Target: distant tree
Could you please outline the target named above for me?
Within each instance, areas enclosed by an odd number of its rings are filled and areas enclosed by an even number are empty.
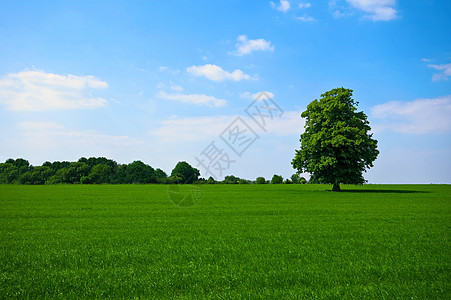
[[[207,182],[208,181],[204,178],[198,178],[198,180],[193,183],[198,184],[206,184]]]
[[[127,164],[118,164],[116,169],[113,173],[111,177],[111,181],[110,182],[114,184],[123,184],[127,183],[126,180],[126,172]]]
[[[56,172],[57,171],[60,169],[67,168],[69,167],[71,163],[68,161],[59,162],[61,161],[56,161],[52,163],[51,163],[50,167]]]
[[[79,161],[82,161],[88,164],[91,168],[99,164],[103,164],[109,167],[110,171],[113,172],[115,171],[118,165],[114,160],[111,160],[104,157],[91,157],[88,159],[84,158],[80,158]]]
[[[292,183],[297,184],[306,184],[307,182],[307,181],[304,177],[300,177],[299,174],[293,174],[291,177],[291,179]]]
[[[265,184],[267,183],[265,178],[263,177],[257,177],[256,180],[256,184]]]
[[[21,158],[19,158],[15,160],[13,159],[9,159],[4,163],[8,164],[12,164],[14,170],[13,172],[9,174],[9,176],[12,181],[11,183],[20,183],[20,177],[24,174],[32,170],[32,166],[30,165],[29,161]],[[30,175],[26,175],[27,177]]]
[[[207,184],[215,184],[216,182],[214,178],[210,176],[207,181]]]
[[[81,183],[81,178],[85,176],[88,176],[91,169],[86,163],[80,162],[74,162],[70,164],[69,168],[67,168],[66,178],[65,179],[65,183]]]
[[[240,179],[241,178],[236,177],[232,175],[229,175],[224,177],[226,178],[223,180],[224,185],[225,184],[238,184]]]
[[[176,176],[171,176],[169,177],[165,180],[167,184],[181,184],[185,183],[182,177],[178,175],[174,175]]]
[[[159,168],[158,167],[155,171],[155,176],[157,184],[158,183],[165,183],[167,178],[167,174],[162,170]]]
[[[31,180],[30,184],[38,185],[45,184],[50,177],[54,175],[54,171],[48,166],[38,166],[33,168],[32,172],[30,172],[31,176]]]
[[[1,164],[0,165],[0,183],[12,184],[17,182],[17,181],[19,177],[19,172],[16,166],[15,166],[10,162],[6,162]]]
[[[291,180],[293,184],[296,184],[301,183],[299,182],[300,178],[298,174],[294,174],[291,176]]]
[[[79,162],[88,163],[88,159],[84,157],[82,157],[77,161]]]
[[[293,183],[290,179],[286,178],[288,179],[285,179],[284,183],[287,184],[293,184]]]
[[[283,177],[279,175],[274,174],[271,180],[271,184],[282,184],[283,182]]]
[[[251,184],[251,181],[244,179],[239,178],[238,180],[238,184]]]
[[[371,129],[366,115],[362,112],[356,112],[358,103],[352,99],[352,90],[341,88],[336,88],[321,95],[320,100],[314,100],[307,106],[307,110],[301,114],[301,118],[306,118],[305,131],[300,137],[301,147],[296,153],[292,163],[293,167],[300,172],[309,172],[317,181],[333,185],[333,191],[340,191],[340,184],[363,184],[365,180],[362,173],[372,166],[379,153],[376,140],[372,138]]]
[[[90,167],[86,163],[82,162],[55,162],[49,167],[54,175],[50,176],[46,182],[46,184],[50,184],[69,183],[67,184],[81,183],[81,178],[88,176],[90,171]],[[48,168],[48,165],[44,166]]]
[[[33,184],[32,171],[29,171],[24,173],[19,176],[18,181],[17,183],[26,185],[30,185]]]
[[[196,181],[197,181],[198,177],[199,177],[200,173],[198,169],[192,167],[191,165],[184,161],[178,163],[177,164],[174,168],[171,173],[171,177],[176,180],[179,179],[181,180],[177,183],[185,183],[190,184]]]
[[[112,172],[111,168],[107,165],[103,163],[100,163],[93,166],[88,176],[83,177],[81,181],[83,183],[94,183],[99,184],[106,183],[110,183],[110,179],[112,174]]]
[[[50,167],[51,168],[52,167],[52,163],[48,161],[44,162],[42,166]]]
[[[46,182],[46,184],[55,184],[68,183],[67,181],[66,183],[67,173],[68,168],[61,168],[56,171],[55,174],[50,177]],[[53,168],[52,170],[54,171]]]
[[[29,161],[21,158],[19,158],[15,160],[13,159],[9,159],[5,162],[8,163],[10,163],[15,166],[15,167],[20,169],[21,168],[26,168],[30,167],[30,165]]]
[[[135,161],[125,166],[125,183],[145,184],[146,183],[155,183],[156,181],[155,173],[154,169],[150,166],[145,164],[141,161]]]

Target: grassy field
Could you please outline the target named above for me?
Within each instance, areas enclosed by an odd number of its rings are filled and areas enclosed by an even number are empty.
[[[341,298],[403,299],[451,298],[451,251],[449,242],[451,219],[451,185],[369,185],[361,187],[344,186],[348,191],[340,193],[329,192],[330,186],[312,185],[207,185],[195,190],[195,203],[179,206],[189,186],[179,191],[164,185],[115,185],[17,186],[0,185],[0,298],[86,298],[101,297],[124,298]]]

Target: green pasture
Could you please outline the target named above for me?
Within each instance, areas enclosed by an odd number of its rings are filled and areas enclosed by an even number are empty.
[[[226,299],[248,298],[389,299],[451,299],[451,250],[449,241],[451,220],[451,185],[387,185],[341,186],[346,191],[339,193],[330,192],[331,185],[282,185],[210,185],[194,186],[142,185],[61,185],[39,186],[0,185],[0,299],[17,298],[173,298],[188,299],[211,298]]]

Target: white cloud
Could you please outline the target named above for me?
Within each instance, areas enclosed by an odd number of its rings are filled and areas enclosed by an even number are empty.
[[[249,40],[248,39],[246,35],[241,35],[237,37],[238,43],[236,44],[236,48],[237,48],[235,52],[230,52],[229,54],[235,55],[237,56],[241,56],[252,53],[252,52],[257,51],[267,51],[272,52],[274,51],[274,47],[272,46],[270,41],[266,41],[265,39],[261,39]]]
[[[203,141],[217,137],[235,118],[237,116],[229,115],[231,116],[193,117],[165,120],[160,122],[159,127],[151,131],[150,134],[165,142],[178,142],[182,141],[189,142]]]
[[[355,8],[363,11],[369,14],[366,17],[374,21],[387,21],[395,19],[397,16],[398,11],[393,8],[395,4],[395,0],[346,0],[349,4]]]
[[[310,16],[305,15],[303,16],[298,17],[295,19],[299,20],[303,22],[309,22],[316,21],[316,19]]]
[[[39,122],[29,121],[26,121],[18,123],[20,129],[27,131],[33,131],[31,132],[42,131],[40,132],[45,131],[45,132],[52,131],[58,131],[64,129],[64,126],[60,124],[51,122]]]
[[[91,89],[101,89],[109,87],[107,83],[92,76],[63,75],[48,73],[41,71],[21,71],[23,72],[8,74],[0,79],[0,104],[7,106],[9,110],[22,111],[41,111],[63,109],[93,109],[105,106],[108,100],[98,97],[92,97],[88,91]]]
[[[178,142],[183,141],[190,142],[207,141],[217,137],[234,121],[237,115],[221,115],[217,116],[192,117],[186,118],[172,119],[161,121],[159,127],[151,131],[150,134],[166,142]],[[272,134],[278,136],[296,135],[301,134],[304,130],[305,120],[300,117],[300,112],[294,111],[284,112],[282,117],[272,119],[268,121],[266,134]],[[254,130],[259,131],[258,126],[254,121],[247,116],[239,116]]]
[[[376,132],[386,130],[391,130],[397,132],[411,134],[437,134],[451,132],[451,95],[441,97],[432,99],[421,99],[408,102],[400,102],[396,101],[378,105],[372,108],[371,115],[379,121],[372,128]]]
[[[187,103],[190,103],[198,105],[203,105],[219,107],[226,105],[227,101],[222,99],[219,99],[215,97],[201,94],[169,94],[163,91],[160,91],[157,95],[157,97],[162,99],[171,100]]]
[[[179,92],[183,91],[183,87],[179,85],[172,85],[170,88],[175,91]]]
[[[271,6],[276,9],[282,12],[287,12],[290,8],[291,6],[289,1],[287,0],[280,0],[279,5],[277,5],[272,1],[270,1]]]
[[[157,69],[161,72],[164,73],[168,73],[174,75],[176,75],[180,73],[180,71],[178,70],[174,70],[167,66],[161,66]]]
[[[334,18],[338,19],[339,18],[353,15],[355,13],[347,6],[345,6],[340,3],[341,4],[337,4],[337,1],[333,0],[330,0],[328,3],[329,10],[332,14]]]
[[[255,93],[251,93],[247,91],[248,92],[245,92],[239,93],[239,97],[241,98],[255,100],[264,93],[266,94],[264,98],[264,99],[273,98],[274,98],[274,94],[272,92],[266,91],[262,91]]]
[[[280,4],[278,8],[277,9],[283,12],[285,12],[289,10],[290,8],[290,2],[286,0],[280,0]]]
[[[337,19],[342,17],[347,16],[347,14],[342,12],[339,10],[335,10],[332,14],[334,18],[338,18]]]
[[[311,3],[308,2],[304,3],[303,2],[299,4],[299,7],[300,9],[309,8],[311,7]]]
[[[232,72],[228,72],[224,70],[220,67],[216,65],[210,64],[199,66],[192,66],[187,68],[187,72],[188,72],[195,76],[203,76],[210,80],[218,82],[229,80],[235,81],[248,80],[252,79],[252,77],[242,72],[241,70],[237,69]]]
[[[283,114],[280,118],[276,118],[272,120],[268,121],[268,133],[273,134],[278,136],[297,135],[301,135],[304,131],[305,119],[301,117],[301,112],[295,111],[288,111],[283,113]]]
[[[436,70],[441,71],[440,73],[433,74],[432,81],[444,80],[448,80],[448,77],[451,76],[451,63],[447,63],[449,64],[442,64],[438,65],[432,64],[428,64],[427,66]]]

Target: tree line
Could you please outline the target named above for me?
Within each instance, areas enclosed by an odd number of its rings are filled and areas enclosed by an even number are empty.
[[[0,184],[20,184],[33,185],[56,184],[147,184],[151,183],[160,184],[216,184],[220,183],[225,184],[298,184],[307,183],[306,179],[294,173],[290,179],[284,180],[282,176],[278,175],[274,175],[271,180],[267,180],[263,177],[257,177],[255,181],[240,178],[232,175],[226,176],[224,180],[220,181],[216,181],[213,177],[206,178],[200,178],[200,171],[184,161],[176,163],[176,165],[169,176],[162,170],[158,168],[156,169],[138,160],[128,164],[119,164],[113,160],[102,157],[95,157],[87,158],[83,157],[75,162],[64,161],[46,162],[40,166],[32,166],[29,161],[22,158],[14,159],[8,159],[4,163],[0,163]]]

